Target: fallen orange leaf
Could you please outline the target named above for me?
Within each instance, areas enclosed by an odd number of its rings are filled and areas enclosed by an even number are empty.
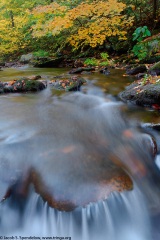
[[[68,146],[62,149],[62,152],[65,153],[70,153],[74,151],[75,150],[75,146],[73,145],[69,145],[71,146]]]
[[[123,132],[123,136],[127,137],[128,138],[133,138],[133,132],[131,130],[127,129],[124,131]]]

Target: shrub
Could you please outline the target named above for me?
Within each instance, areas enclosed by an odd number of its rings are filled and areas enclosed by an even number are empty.
[[[41,50],[37,50],[39,51],[33,53],[34,56],[37,57],[42,58],[40,57],[44,58],[42,57],[48,57],[49,55],[49,53],[45,51],[40,49]]]
[[[87,58],[84,62],[84,64],[90,66],[95,66],[99,64],[97,63],[99,63],[97,59],[93,58]]]

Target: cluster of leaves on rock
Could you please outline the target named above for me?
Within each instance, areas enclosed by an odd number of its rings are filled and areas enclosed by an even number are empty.
[[[1,16],[0,17],[0,55],[19,54],[25,52],[33,51],[37,54],[47,55],[47,52],[52,53],[61,52],[61,50],[68,49],[72,51],[83,51],[89,48],[93,48],[93,49],[108,45],[114,45],[118,42],[122,42],[126,40],[131,29],[135,30],[139,23],[140,22],[145,23],[146,15],[149,11],[149,17],[154,19],[154,23],[156,24],[158,17],[158,0],[148,1],[147,2],[151,4],[146,4],[146,1],[142,1],[138,0],[134,1],[122,0],[101,0],[103,1],[91,0],[84,1],[80,0],[58,0],[60,1],[46,0],[43,1],[39,0],[1,0],[0,5]]]

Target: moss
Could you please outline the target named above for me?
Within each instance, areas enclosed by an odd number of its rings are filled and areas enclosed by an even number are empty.
[[[160,69],[160,61],[156,63],[149,69],[151,70],[155,70]]]
[[[44,89],[44,84],[41,82],[33,80],[24,80],[24,85],[23,89],[27,91],[36,91]]]

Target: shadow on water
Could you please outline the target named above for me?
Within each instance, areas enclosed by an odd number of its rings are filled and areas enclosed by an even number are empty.
[[[155,157],[150,146],[150,135],[140,128],[134,120],[126,119],[127,114],[131,116],[129,111],[123,103],[118,101],[111,95],[106,95],[105,91],[93,85],[94,79],[99,79],[95,76],[86,76],[89,85],[82,88],[82,93],[67,93],[60,96],[54,93],[49,87],[40,93],[32,94],[9,94],[0,96],[0,199],[4,201],[0,202],[0,235],[17,239],[24,237],[32,239],[49,237],[51,239],[67,239],[78,240],[82,239],[87,240],[94,239],[107,240],[153,240],[155,236],[159,234],[155,227],[158,221],[158,215],[160,208],[159,199],[160,195],[159,188],[160,179],[158,170],[154,162]],[[107,80],[111,83],[112,79]],[[154,224],[152,228],[152,220]]]

